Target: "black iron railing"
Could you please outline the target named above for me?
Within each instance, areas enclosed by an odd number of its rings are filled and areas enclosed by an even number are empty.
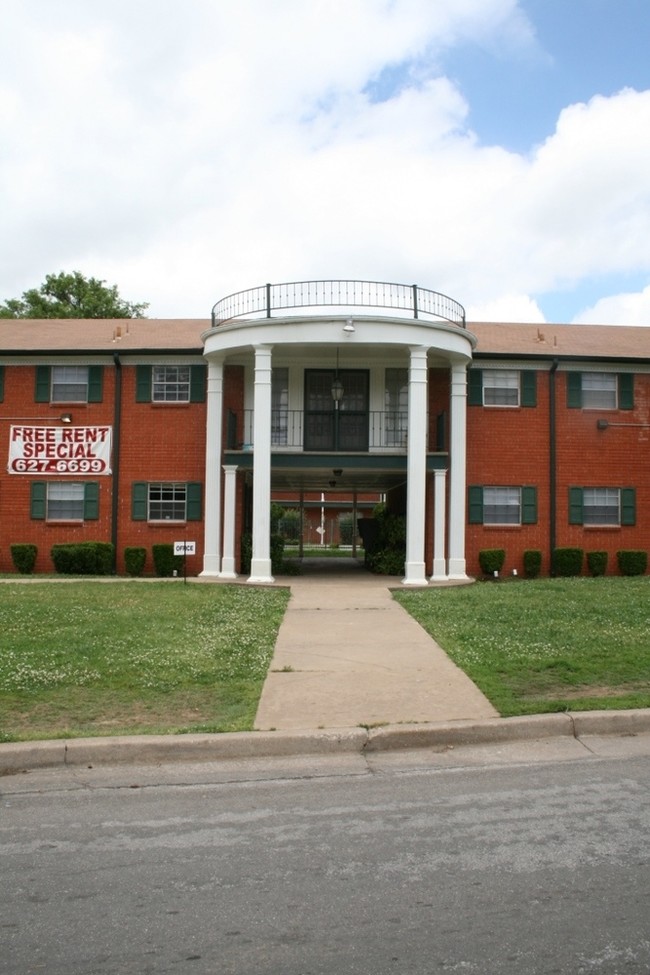
[[[273,313],[304,308],[340,309],[379,308],[388,311],[407,311],[416,319],[444,321],[465,328],[465,311],[463,306],[449,296],[417,286],[394,283],[352,280],[317,280],[264,285],[232,294],[216,302],[212,310],[212,326],[222,325],[237,319],[256,317],[273,318]]]
[[[271,413],[271,445],[274,450],[284,449],[306,451],[344,451],[365,452],[369,450],[385,450],[393,452],[406,452],[408,415],[405,411],[350,411],[342,410],[310,411],[278,410]],[[227,450],[253,450],[253,410],[245,410],[240,413],[229,412],[227,419]]]

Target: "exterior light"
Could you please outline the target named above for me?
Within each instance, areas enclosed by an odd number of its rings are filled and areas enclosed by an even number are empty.
[[[597,420],[597,429],[600,430],[604,430],[608,428],[609,424],[608,420],[603,418]]]
[[[332,398],[337,405],[342,399],[344,394],[344,389],[343,385],[341,381],[337,376],[334,380],[331,387],[331,392]]]
[[[343,471],[342,469],[333,469],[333,473],[335,477],[339,477],[342,475]]]
[[[348,336],[355,332],[354,322],[351,318],[346,321],[346,323],[343,328],[344,333]]]
[[[71,424],[73,419],[72,414],[70,413],[65,413],[60,416],[60,421],[64,424]]]

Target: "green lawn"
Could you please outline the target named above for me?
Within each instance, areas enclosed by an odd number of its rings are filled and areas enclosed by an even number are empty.
[[[0,741],[113,734],[234,731],[251,729],[288,595],[288,589],[204,585],[175,582],[111,582],[82,581],[62,583],[38,582],[0,584]]]
[[[394,597],[409,611],[482,690],[503,716],[566,710],[650,707],[650,577],[616,578],[592,578],[529,580],[397,592]]]

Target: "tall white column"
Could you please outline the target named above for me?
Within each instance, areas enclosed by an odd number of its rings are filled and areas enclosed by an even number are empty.
[[[204,552],[202,576],[218,576],[220,571],[221,487],[222,418],[223,412],[223,361],[211,359],[208,363],[207,386],[206,453],[205,476],[204,539]]]
[[[425,548],[426,472],[427,424],[428,420],[427,397],[427,349],[423,347],[411,347],[410,352],[408,409],[407,490],[406,536],[406,552],[404,585],[426,585],[424,552]]]
[[[450,579],[466,579],[465,536],[466,490],[466,427],[467,405],[467,368],[465,363],[453,363],[452,367],[451,382],[450,427],[450,515],[448,575]]]
[[[445,551],[446,511],[446,480],[447,470],[437,469],[434,472],[434,543],[433,574],[430,581],[441,581],[447,578]]]
[[[268,346],[255,346],[254,382],[254,413],[253,432],[254,436],[253,477],[253,509],[251,574],[248,581],[256,583],[273,581],[271,570],[270,545],[270,500],[271,478],[271,374],[272,347]]]
[[[237,577],[235,569],[235,534],[236,512],[236,474],[238,469],[236,465],[224,465],[224,515],[223,538],[223,556],[220,577],[233,579]]]

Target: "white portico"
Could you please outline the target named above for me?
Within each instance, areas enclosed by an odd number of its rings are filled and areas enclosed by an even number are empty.
[[[214,307],[213,326],[203,335],[208,371],[204,576],[235,578],[242,505],[247,504],[252,542],[249,582],[272,582],[270,543],[270,507],[272,491],[322,491],[335,484],[338,491],[356,492],[375,490],[405,497],[406,537],[404,585],[426,586],[428,579],[464,579],[466,371],[476,342],[465,326],[463,308],[447,296],[412,286],[354,281],[319,281],[266,286],[225,298]]]

